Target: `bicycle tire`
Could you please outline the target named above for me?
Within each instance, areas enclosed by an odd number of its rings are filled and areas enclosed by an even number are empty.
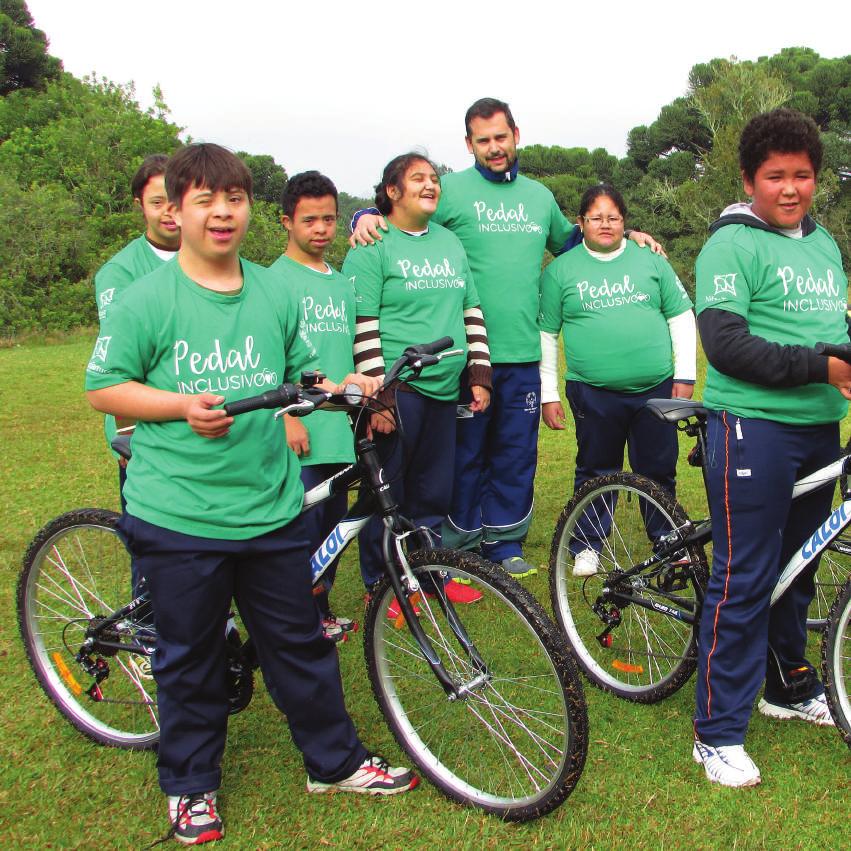
[[[103,745],[141,750],[154,748],[159,740],[156,688],[150,669],[150,657],[121,650],[97,653],[109,667],[109,676],[99,683],[100,699],[88,695],[86,685],[94,683],[94,677],[87,675],[75,658],[92,618],[108,616],[131,599],[130,558],[116,530],[119,514],[102,509],[80,509],[58,516],[41,529],[27,549],[17,587],[18,622],[26,653],[39,684],[60,713],[82,734]],[[119,630],[129,636],[142,629],[151,634],[150,607],[144,603],[132,616],[121,622]]]
[[[845,584],[836,598],[830,610],[822,640],[822,674],[827,700],[837,729],[847,745],[851,748],[851,578]]]
[[[649,609],[632,602],[620,606],[606,596],[606,584],[615,578],[611,571],[629,569],[650,557],[654,551],[646,525],[653,522],[657,536],[685,525],[689,520],[683,508],[655,482],[635,474],[622,472],[592,479],[579,488],[558,518],[552,542],[549,566],[550,595],[555,616],[583,673],[597,688],[633,702],[655,703],[673,694],[690,678],[696,667],[697,622],[708,578],[707,564],[702,546],[693,545],[679,552],[677,560],[658,565],[630,579],[627,591],[645,600],[694,614],[694,625],[663,612]],[[575,550],[602,548],[599,554],[600,571],[592,576],[574,577],[571,540]]]
[[[560,634],[534,597],[498,567],[470,553],[439,549],[415,552],[410,559],[411,568],[425,587],[444,589],[442,578],[448,570],[484,595],[480,601],[454,609],[489,671],[486,682],[463,698],[449,701],[405,623],[387,619],[394,593],[388,579],[384,578],[372,595],[365,617],[365,654],[370,681],[380,709],[397,741],[423,775],[451,800],[495,814],[508,821],[528,821],[554,810],[569,796],[579,779],[586,759],[588,739],[587,712],[581,678]],[[419,601],[419,621],[455,683],[469,682],[479,672],[452,632],[440,601],[433,595]]]
[[[851,577],[851,555],[841,551],[839,547],[851,548],[851,541],[846,535],[841,535],[822,552],[815,576],[815,594],[808,610],[807,628],[813,631],[821,631],[828,624],[828,613],[837,595],[843,586]]]

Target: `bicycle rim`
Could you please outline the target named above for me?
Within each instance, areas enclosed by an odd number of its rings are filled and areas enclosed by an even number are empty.
[[[849,580],[836,598],[828,617],[828,623],[823,636],[822,651],[822,671],[826,694],[837,730],[851,748],[851,580]]]
[[[386,579],[373,598],[367,617],[365,649],[371,679],[378,702],[397,740],[426,777],[452,799],[518,821],[533,819],[557,807],[574,788],[583,767],[587,744],[587,719],[580,678],[555,628],[532,596],[497,568],[469,555],[440,550],[414,554],[411,561],[419,580],[437,592],[419,601],[419,621],[456,686],[478,682],[464,699],[450,700],[427,664],[407,624],[388,620],[388,610],[394,595]],[[438,597],[444,596],[443,577],[447,569],[471,583],[467,588],[481,592],[482,598],[473,604],[453,608],[487,668],[485,676],[454,633]]]
[[[76,658],[92,618],[107,616],[131,599],[130,558],[116,531],[117,514],[108,511],[82,510],[61,516],[46,526],[32,543],[27,554],[18,587],[19,624],[27,653],[40,684],[58,709],[78,730],[99,743],[113,746],[144,749],[155,746],[159,736],[156,695],[149,656],[140,653],[97,651],[91,657],[108,665],[109,675],[89,694],[96,681],[84,671]],[[124,637],[151,634],[149,607],[145,605],[116,626]]]
[[[653,541],[688,522],[683,509],[654,482],[634,474],[622,473],[591,480],[581,487],[558,520],[551,550],[550,586],[553,609],[582,670],[595,686],[630,701],[654,703],[677,691],[689,678],[696,667],[695,626],[677,617],[677,613],[693,615],[698,611],[707,574],[704,554],[699,547],[684,548],[673,558],[619,582],[613,581],[613,571],[626,571],[653,555]],[[599,552],[599,571],[586,578],[573,575],[575,554],[589,548]],[[647,605],[625,601],[610,590],[626,592]],[[647,607],[653,604],[668,607],[668,613]]]

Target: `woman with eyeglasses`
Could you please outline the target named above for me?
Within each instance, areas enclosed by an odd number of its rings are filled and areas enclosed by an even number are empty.
[[[557,338],[562,331],[567,368],[566,395],[574,419],[577,444],[574,490],[593,477],[621,471],[625,445],[632,470],[653,479],[674,495],[678,448],[675,426],[658,420],[643,407],[648,399],[663,397],[691,398],[696,375],[696,333],[691,301],[668,260],[623,238],[627,208],[619,191],[603,183],[588,189],[582,197],[577,222],[583,234],[583,245],[555,259],[544,271],[541,286],[540,328],[542,347],[542,416],[549,429],[565,429],[565,412],[559,399],[557,373]],[[599,549],[589,546],[574,553],[574,576],[592,576],[599,568]]]

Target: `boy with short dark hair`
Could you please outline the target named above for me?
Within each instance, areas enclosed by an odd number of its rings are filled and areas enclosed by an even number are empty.
[[[269,269],[282,287],[289,287],[300,299],[302,328],[316,349],[323,368],[332,379],[354,371],[353,350],[355,331],[355,296],[351,282],[325,262],[325,252],[336,236],[338,191],[332,181],[316,170],[291,176],[282,194],[282,224],[288,235],[286,251]],[[352,432],[345,413],[320,411],[303,420],[286,415],[287,444],[301,460],[301,480],[307,491],[354,461]],[[342,492],[312,508],[304,516],[311,552],[317,549],[347,511],[347,494]],[[328,598],[336,573],[338,559],[333,560],[317,589],[317,602],[323,615],[325,636],[340,642],[354,626],[352,619],[336,616],[331,610]]]
[[[165,189],[165,173],[168,156],[164,154],[153,154],[145,158],[130,182],[134,206],[141,211],[145,225],[145,232],[133,240],[103,265],[94,276],[95,294],[99,321],[103,322],[119,300],[123,292],[135,281],[145,276],[175,256],[180,244],[180,231],[174,220]],[[108,414],[105,418],[104,429],[108,446],[116,435],[116,419]],[[125,461],[118,457],[120,486],[122,493],[125,474]]]
[[[726,208],[696,262],[698,327],[709,363],[703,404],[708,408],[706,469],[713,531],[713,564],[700,624],[693,758],[703,764],[709,781],[735,787],[757,785],[762,776],[743,746],[753,704],[763,680],[766,688],[757,708],[771,718],[804,720],[817,725],[832,725],[822,686],[812,665],[805,659],[807,610],[814,593],[815,562],[770,609],[770,598],[781,568],[830,510],[833,486],[820,489],[791,502],[794,481],[836,459],[839,448],[838,423],[845,415],[851,392],[851,367],[838,359],[817,356],[815,342],[847,343],[846,311],[847,283],[839,250],[831,236],[808,215],[823,152],[816,123],[792,109],[779,109],[755,117],[743,130],[739,151],[743,185],[752,202]]]
[[[149,286],[133,286],[103,324],[87,372],[88,399],[98,410],[138,420],[125,491],[128,506],[119,525],[150,592],[159,639],[151,662],[158,689],[160,732],[158,771],[175,837],[186,845],[220,839],[224,830],[216,805],[228,717],[224,626],[233,597],[254,640],[268,691],[289,722],[294,740],[303,753],[310,791],[348,790],[390,795],[416,786],[416,776],[366,752],[345,709],[336,650],[324,637],[312,593],[308,551],[300,511],[303,492],[295,456],[286,449],[282,427],[264,410],[232,419],[219,407],[226,399],[254,395],[318,365],[299,333],[298,302],[287,289],[275,286],[265,269],[240,259],[238,249],[247,229],[252,197],[250,172],[234,153],[207,143],[185,146],[169,160],[165,181],[182,237],[178,258],[150,275]]]

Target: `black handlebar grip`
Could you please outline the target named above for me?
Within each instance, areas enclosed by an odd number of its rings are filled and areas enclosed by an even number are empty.
[[[419,354],[425,354],[432,355],[450,348],[454,345],[454,341],[452,337],[446,336],[430,343],[421,344],[416,346],[409,347],[408,351],[415,352]]]
[[[285,384],[266,393],[228,403],[224,407],[225,413],[229,416],[235,416],[256,410],[283,407],[298,399],[298,390],[293,384]]]
[[[832,356],[851,364],[851,345],[839,345],[820,342],[815,344],[814,348],[817,354],[827,357]]]

